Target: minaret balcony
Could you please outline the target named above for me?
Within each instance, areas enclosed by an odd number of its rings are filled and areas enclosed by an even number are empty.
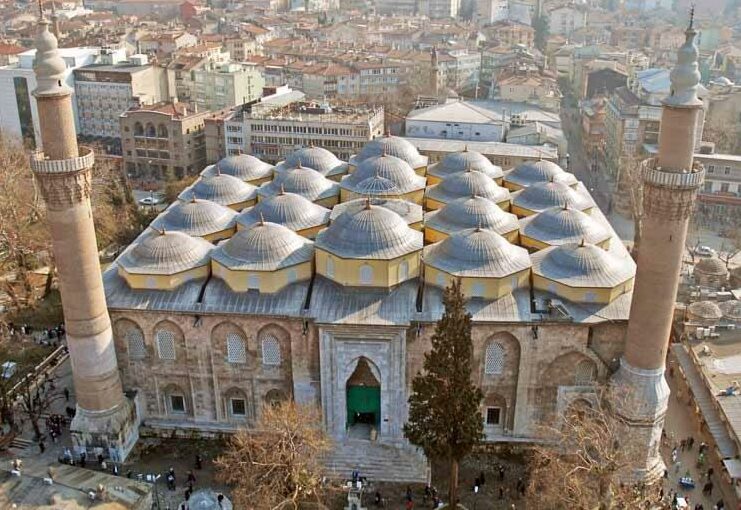
[[[641,163],[642,169],[643,183],[659,187],[680,190],[687,190],[699,188],[703,181],[705,176],[705,171],[703,165],[698,162],[694,162],[692,168],[683,170],[681,172],[673,170],[664,170],[658,166],[658,162],[657,158],[650,158],[645,160]]]
[[[39,150],[32,153],[30,160],[31,169],[34,173],[41,174],[49,174],[72,173],[81,171],[92,167],[94,163],[94,153],[92,149],[88,147],[79,147],[79,157],[57,160],[47,159],[43,152]]]

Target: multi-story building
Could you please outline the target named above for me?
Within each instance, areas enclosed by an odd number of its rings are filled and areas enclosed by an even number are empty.
[[[737,231],[741,226],[741,173],[741,155],[710,153],[695,153],[695,160],[703,164],[706,170],[705,180],[698,196],[698,210],[701,214],[702,219],[714,225],[723,225],[731,227]]]
[[[37,146],[41,143],[40,128],[36,99],[31,92],[37,87],[33,66],[37,50],[33,49],[18,54],[18,62],[0,68],[0,130],[6,136],[23,140],[33,146]],[[63,80],[70,88],[74,89],[74,69],[94,63],[100,52],[100,48],[60,48],[59,53],[66,66]],[[75,119],[79,126],[79,119],[76,106],[73,101]]]
[[[500,75],[496,84],[494,98],[506,101],[532,103],[547,109],[557,111],[560,106],[561,95],[555,78],[539,72],[523,72],[515,71]]]
[[[382,107],[333,107],[329,105],[307,102],[303,93],[284,88],[253,103],[237,107],[225,119],[226,154],[232,155],[244,152],[273,163],[281,161],[290,153],[300,147],[317,146],[327,149],[340,158],[348,159],[359,151],[364,144],[383,133],[384,125],[384,111]]]
[[[384,15],[415,15],[417,12],[417,0],[375,0],[371,3],[375,6],[376,13]]]
[[[233,63],[218,65],[210,63],[205,66],[192,72],[194,90],[190,94],[191,99],[201,108],[214,111],[249,102],[260,97],[264,84],[264,80],[257,67]]]
[[[181,178],[187,175],[192,175],[202,170],[206,162],[205,120],[211,113],[207,111],[199,111],[197,106],[178,102],[163,102],[151,105],[143,105],[130,109],[120,116],[120,127],[122,135],[123,160],[127,174],[137,177],[148,177],[158,179],[172,177]]]
[[[178,16],[180,12],[180,7],[183,2],[182,0],[120,0],[111,3],[111,7],[114,8],[119,15],[138,16],[156,16],[167,17],[172,19]]]
[[[506,19],[494,22],[491,26],[485,28],[484,31],[490,39],[494,39],[498,42],[500,47],[511,49],[513,46],[520,45],[524,46],[528,48],[533,48],[535,31],[531,26],[517,21]]]
[[[461,0],[419,0],[417,6],[417,14],[425,15],[432,19],[456,18],[460,9]]]
[[[480,0],[476,2],[476,16],[479,24],[486,25],[499,22],[503,20],[507,20],[509,13],[509,4],[508,0]]]
[[[198,38],[190,33],[181,30],[161,33],[152,33],[145,36],[138,40],[139,52],[149,54],[154,54],[162,56],[167,56],[171,55],[181,48],[198,45]]]
[[[574,32],[585,27],[587,22],[587,10],[585,5],[572,3],[565,5],[561,5],[548,11],[549,21],[549,29],[550,33],[568,36]]]
[[[79,118],[79,135],[91,137],[107,137],[116,139],[120,142],[121,135],[119,119],[120,115],[132,107],[139,105],[154,104],[166,98],[166,89],[164,77],[164,69],[157,65],[149,63],[145,55],[134,55],[127,61],[119,62],[107,55],[102,55],[104,62],[81,67],[74,71],[75,87],[75,97]]]

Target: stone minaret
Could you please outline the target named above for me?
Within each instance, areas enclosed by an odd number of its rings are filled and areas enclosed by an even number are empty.
[[[58,274],[77,403],[77,413],[72,423],[73,440],[77,447],[104,447],[115,460],[125,456],[136,441],[138,423],[132,402],[124,396],[116,359],[110,321],[107,310],[90,201],[92,182],[93,151],[78,147],[72,103],[72,91],[64,82],[66,66],[57,49],[57,39],[49,30],[49,22],[41,18],[35,42],[37,51],[34,69],[38,86],[33,92],[37,102],[43,151],[35,153],[31,159],[31,167],[46,204],[48,224],[52,239],[53,253]]]
[[[703,106],[696,93],[700,79],[697,60],[699,54],[694,41],[696,34],[691,16],[685,43],[678,49],[678,61],[670,76],[671,81],[670,94],[663,102],[658,157],[643,162],[644,207],[643,232],[637,259],[637,270],[624,355],[619,369],[613,377],[613,396],[617,416],[622,419],[628,428],[626,436],[638,444],[639,465],[633,471],[632,478],[651,482],[663,474],[664,465],[659,454],[660,438],[669,397],[669,389],[664,377],[665,363],[689,220],[698,190],[704,178],[704,169],[693,164],[697,124]]]
[[[439,73],[439,65],[437,48],[433,46],[431,53],[431,67],[429,79],[429,86],[432,93],[435,97],[439,96],[440,91],[439,80],[438,71]]]

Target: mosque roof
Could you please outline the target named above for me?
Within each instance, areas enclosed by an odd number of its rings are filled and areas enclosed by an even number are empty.
[[[257,191],[258,195],[263,199],[283,192],[299,194],[311,201],[315,201],[339,195],[339,184],[326,178],[317,171],[307,167],[300,166],[279,172],[272,181],[263,184]]]
[[[289,154],[276,168],[278,172],[299,166],[308,167],[316,171],[325,176],[330,176],[347,173],[347,164],[339,159],[331,152],[321,147],[311,146],[299,149]]]
[[[567,205],[571,207],[582,211],[591,208],[594,204],[590,198],[573,189],[564,183],[550,181],[552,182],[537,182],[513,194],[512,204],[531,211],[539,212],[549,208],[554,207]]]
[[[232,176],[245,181],[252,181],[272,176],[273,166],[251,155],[246,154],[230,155],[222,159],[215,165],[208,166],[200,175],[209,176],[219,173]]]
[[[494,179],[498,179],[503,177],[503,173],[502,168],[494,164],[482,154],[475,151],[466,150],[448,154],[439,162],[429,167],[428,174],[442,179],[449,175],[466,171],[468,169],[481,172]]]
[[[689,313],[697,317],[704,319],[712,319],[717,320],[721,319],[724,314],[718,304],[712,301],[698,301],[689,305],[688,310]]]
[[[522,271],[531,267],[531,261],[527,250],[510,243],[500,235],[490,230],[477,228],[463,230],[452,234],[440,242],[427,246],[424,250],[424,260],[425,264],[453,275],[464,277],[486,277],[501,278]]]
[[[593,288],[602,287],[613,288],[635,276],[635,264],[628,258],[619,258],[607,251],[592,244],[582,243],[570,243],[564,245],[548,247],[531,255],[534,273],[548,279],[556,281],[571,287]]]
[[[331,214],[330,210],[312,202],[303,196],[295,193],[281,192],[263,199],[254,206],[244,210],[237,216],[236,221],[244,227],[248,227],[262,220],[283,225],[294,231],[302,230],[327,224]]]
[[[407,140],[400,137],[390,135],[386,135],[374,139],[368,142],[363,148],[360,153],[351,160],[351,163],[357,164],[371,157],[378,156],[385,154],[397,157],[405,161],[414,168],[418,168],[427,164],[428,158],[419,154],[418,150]]]
[[[203,236],[229,229],[235,226],[237,212],[229,208],[208,200],[192,198],[186,201],[179,200],[170,205],[167,210],[153,221],[151,226],[156,229],[163,229],[167,231],[179,231],[192,236]]]
[[[556,181],[563,182],[569,185],[576,183],[576,177],[572,174],[566,172],[557,164],[547,160],[538,160],[534,161],[526,161],[518,165],[504,174],[504,181],[526,187],[538,182],[548,182],[555,179]]]
[[[233,270],[256,271],[273,271],[289,267],[312,260],[314,251],[313,242],[297,234],[285,226],[269,222],[259,222],[246,229],[238,231],[232,238],[223,242],[213,251],[212,259]]]
[[[498,203],[510,199],[510,192],[505,188],[498,186],[493,179],[480,172],[472,170],[462,172],[450,175],[437,184],[428,187],[426,195],[427,197],[440,202],[448,203],[458,198],[475,195],[486,198]]]
[[[713,257],[700,258],[694,267],[694,271],[711,275],[725,276],[729,273],[726,265],[721,259],[716,256],[711,256]]]
[[[150,275],[170,275],[194,269],[209,264],[211,251],[215,247],[210,243],[198,237],[193,237],[181,232],[150,229],[127,248],[117,260],[117,264],[128,273]]]
[[[722,312],[725,318],[737,321],[741,320],[741,300],[730,300],[722,302],[718,305]]]
[[[449,202],[438,210],[425,213],[425,226],[444,233],[450,233],[460,230],[479,227],[483,229],[491,230],[499,234],[505,234],[519,229],[519,224],[516,216],[503,210],[493,201],[483,197],[474,195],[458,198]]]
[[[344,188],[357,193],[364,193],[368,190],[376,190],[373,194],[391,194],[390,184],[385,181],[390,181],[398,194],[403,194],[423,189],[426,183],[426,178],[415,173],[414,169],[404,160],[388,154],[384,154],[380,156],[373,156],[362,161],[353,173],[343,178],[340,185]],[[377,192],[384,189],[388,190],[383,193]],[[381,177],[384,181],[377,178]]]
[[[423,209],[421,205],[413,203],[407,200],[391,198],[371,197],[369,199],[371,204],[389,209],[403,218],[408,225],[423,222]],[[365,207],[367,200],[362,198],[361,198],[335,205],[331,211],[330,220],[332,221],[340,215],[350,210],[358,210]]]
[[[612,233],[588,214],[566,205],[548,208],[534,215],[519,220],[521,233],[526,236],[552,245],[558,244],[577,243],[583,240],[591,244],[597,244],[608,240],[612,237]]]
[[[346,210],[332,221],[329,227],[321,231],[316,237],[316,246],[341,258],[360,259],[392,259],[423,249],[423,233],[410,228],[402,217],[389,209],[366,201],[365,207]]]
[[[221,205],[227,206],[255,199],[257,192],[256,187],[230,175],[217,173],[213,175],[200,177],[196,182],[182,191],[178,198],[184,201],[190,200],[194,197],[200,199],[209,200],[217,203]]]

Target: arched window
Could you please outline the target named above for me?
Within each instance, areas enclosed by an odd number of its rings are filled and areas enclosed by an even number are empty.
[[[237,333],[228,333],[226,337],[227,356],[227,360],[229,363],[242,364],[247,362],[246,344],[242,336]]]
[[[409,265],[408,261],[404,260],[399,264],[398,269],[398,278],[399,282],[402,282],[408,279],[409,275]]]
[[[248,289],[252,289],[259,290],[260,286],[260,277],[261,276],[252,274],[248,276],[247,283]]]
[[[593,362],[588,360],[582,360],[576,365],[574,379],[574,384],[577,386],[585,386],[593,384],[595,377],[595,366]]]
[[[479,298],[484,296],[485,290],[484,284],[481,282],[475,282],[472,284],[471,297],[475,297]]]
[[[175,343],[175,336],[173,332],[164,329],[160,329],[155,334],[159,358],[163,360],[176,360]]]
[[[144,130],[143,126],[140,122],[136,122],[134,126],[134,135],[137,136],[143,136],[144,134]]]
[[[143,359],[146,355],[146,350],[144,338],[142,331],[135,327],[132,327],[126,332],[125,337],[127,341],[128,353],[130,359]]]
[[[437,286],[442,287],[446,287],[446,279],[443,273],[438,273],[436,277],[436,282]]]
[[[326,261],[326,275],[329,277],[334,277],[335,273],[335,265],[333,259],[329,256]]]
[[[261,344],[263,365],[277,366],[281,364],[281,349],[279,340],[271,334],[266,334],[262,339]]]
[[[290,284],[296,282],[298,278],[297,270],[294,268],[292,268],[287,271],[286,275],[287,281]]]
[[[499,343],[492,343],[487,346],[485,357],[485,374],[490,375],[495,375],[502,374],[504,367],[504,347]]]
[[[369,265],[366,264],[361,266],[359,271],[360,275],[360,283],[366,285],[372,284],[373,280],[373,268]]]
[[[157,127],[157,136],[160,138],[167,138],[168,136],[168,131],[167,127],[163,124],[159,124]]]
[[[156,137],[156,131],[155,126],[151,123],[147,123],[146,125],[145,132],[145,136],[148,137]]]

